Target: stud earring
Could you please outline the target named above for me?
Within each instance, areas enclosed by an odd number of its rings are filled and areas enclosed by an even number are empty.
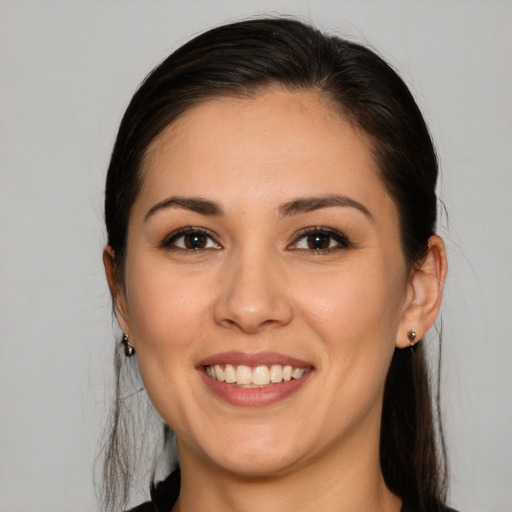
[[[417,334],[415,330],[414,329],[410,329],[407,333],[407,336],[410,342],[411,346],[413,346],[416,344]]]
[[[129,343],[129,339],[128,334],[123,333],[123,334],[121,342],[124,346],[124,350],[125,354],[126,357],[130,357],[134,355],[135,354],[135,350],[133,346]]]

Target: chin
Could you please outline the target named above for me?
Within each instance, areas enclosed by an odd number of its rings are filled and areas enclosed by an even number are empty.
[[[227,472],[234,473],[240,477],[251,478],[256,478],[273,477],[285,474],[297,465],[301,459],[296,453],[292,454],[269,452],[262,450],[252,452],[245,450],[240,454],[236,449],[229,456],[217,457],[213,462]]]
[[[285,429],[278,429],[274,426],[265,428],[260,427],[237,428],[236,431],[225,430],[222,436],[214,436],[215,443],[208,442],[203,448],[199,447],[203,457],[214,465],[228,472],[244,477],[266,477],[284,474],[291,468],[295,467],[304,457],[306,450],[304,440]]]

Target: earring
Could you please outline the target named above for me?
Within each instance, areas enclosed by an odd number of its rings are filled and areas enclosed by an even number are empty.
[[[135,350],[133,346],[129,343],[129,339],[128,334],[124,333],[123,334],[121,342],[124,346],[124,350],[126,357],[130,357],[134,355],[135,354]]]
[[[410,329],[407,333],[407,336],[410,342],[411,346],[413,346],[416,344],[417,334],[415,330],[414,329]]]

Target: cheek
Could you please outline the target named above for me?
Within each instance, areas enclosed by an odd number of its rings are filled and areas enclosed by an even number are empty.
[[[321,341],[327,355],[322,364],[329,369],[330,374],[343,381],[344,385],[352,383],[347,393],[356,396],[364,383],[363,388],[373,380],[374,392],[383,384],[395,346],[396,335],[400,319],[400,312],[403,295],[401,281],[395,277],[401,274],[399,269],[385,269],[377,263],[369,265],[356,263],[324,276],[302,280],[295,293],[300,299],[300,315]]]
[[[303,276],[294,294],[300,298],[300,308],[303,316],[307,318],[323,331],[331,332],[334,337],[336,332],[341,336],[367,331],[375,331],[375,337],[380,337],[397,325],[400,314],[400,307],[402,299],[402,286],[399,280],[392,277],[393,271],[389,269],[385,270],[378,265],[360,266],[351,265],[325,275]]]
[[[149,264],[142,260],[133,262],[130,271],[131,280],[127,285],[127,299],[132,337],[136,346],[138,367],[148,396],[156,409],[165,421],[182,431],[186,422],[186,416],[184,412],[188,410],[186,399],[189,395],[188,384],[197,378],[194,362],[197,351],[207,339],[207,331],[204,327],[205,319],[209,318],[211,299],[205,291],[205,279],[184,278],[177,272],[169,273],[169,265],[153,260]]]
[[[165,353],[187,345],[196,339],[201,327],[201,322],[210,315],[210,308],[211,299],[208,294],[208,290],[214,290],[213,286],[209,287],[203,278],[194,279],[188,273],[186,277],[175,271],[171,273],[168,266],[154,261],[150,265],[135,261],[131,269],[132,280],[127,284],[127,300],[131,326],[138,353],[149,351],[153,353]]]

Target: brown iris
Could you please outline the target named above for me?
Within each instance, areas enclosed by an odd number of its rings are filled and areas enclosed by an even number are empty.
[[[307,242],[308,248],[314,250],[321,250],[329,248],[331,236],[328,234],[317,233],[307,236]]]
[[[202,249],[206,247],[207,243],[207,236],[203,234],[199,233],[191,233],[184,235],[184,244],[187,249]]]

